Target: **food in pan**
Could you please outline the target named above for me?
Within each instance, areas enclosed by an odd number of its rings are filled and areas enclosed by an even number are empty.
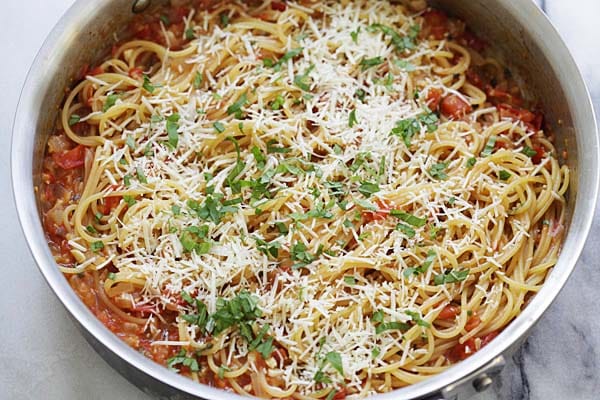
[[[78,81],[69,89],[48,144],[39,196],[49,244],[61,269],[80,298],[109,329],[144,355],[201,383],[265,398],[357,398],[406,386],[436,374],[481,349],[515,318],[541,286],[557,260],[563,235],[569,168],[562,166],[535,100],[527,97],[506,68],[490,55],[489,45],[467,29],[464,23],[416,1],[403,4],[367,0],[311,2],[200,2],[134,18],[125,40],[116,42],[111,55],[92,68],[85,66]]]

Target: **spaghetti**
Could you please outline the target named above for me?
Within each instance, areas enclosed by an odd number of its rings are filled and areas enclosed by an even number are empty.
[[[85,68],[80,81],[67,94],[55,134],[49,140],[40,195],[48,240],[61,269],[84,302],[111,331],[154,360],[203,383],[265,398],[359,398],[416,383],[469,356],[493,339],[517,315],[542,285],[557,259],[562,239],[569,170],[560,164],[550,135],[543,133],[541,113],[530,111],[510,73],[484,50],[486,45],[458,21],[417,1],[395,4],[384,1],[332,1],[291,3],[267,1],[256,6],[234,2],[202,2],[191,7],[175,7],[132,23],[133,39],[116,44],[111,55],[94,69]]]

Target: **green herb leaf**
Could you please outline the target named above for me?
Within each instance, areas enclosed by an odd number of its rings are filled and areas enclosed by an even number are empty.
[[[305,91],[310,91],[310,86],[312,81],[310,77],[309,76],[310,72],[314,69],[314,65],[311,65],[305,72],[304,74],[299,74],[294,77],[294,84],[301,89]]]
[[[176,356],[172,357],[167,360],[167,366],[170,370],[179,371],[174,367],[179,364],[180,364],[189,368],[193,372],[197,372],[200,370],[199,365],[197,361],[194,357],[188,357],[185,349],[182,349]]]
[[[280,95],[282,94],[278,94],[275,99],[271,104],[271,109],[274,110],[279,110],[283,105],[285,101],[285,99]]]
[[[352,200],[355,204],[367,210],[374,211],[378,210],[377,209],[377,207],[371,203],[369,201],[356,198]]]
[[[155,89],[155,87],[152,83],[148,75],[144,74],[143,77],[143,88],[150,93],[153,93]]]
[[[179,133],[178,132],[179,126],[178,122],[180,119],[180,114],[175,113],[167,117],[166,126],[168,137],[168,141],[170,145],[174,148],[176,148],[178,144]]]
[[[390,210],[390,215],[398,218],[405,222],[414,227],[421,227],[425,225],[427,220],[425,219],[427,218],[420,218],[412,214],[404,212],[400,210],[398,210],[392,209],[394,210]]]
[[[70,117],[68,122],[69,126],[72,126],[80,122],[81,118],[80,116],[76,114],[72,114]]]
[[[105,102],[103,106],[103,112],[104,112],[108,111],[111,107],[115,105],[116,102],[119,97],[117,94],[110,94],[112,95],[108,95]]]
[[[86,231],[92,234],[95,234],[99,232],[95,229],[95,227],[91,225],[87,225],[86,227]]]
[[[220,19],[221,27],[225,28],[226,27],[229,25],[229,17],[227,13],[226,12],[222,12],[220,15]]]
[[[160,19],[163,23],[165,26],[169,26],[170,24],[170,20],[167,15],[162,15],[161,14]]]
[[[492,153],[495,147],[496,141],[497,141],[497,137],[495,136],[491,136],[488,140],[485,146],[483,151],[481,152],[481,156],[484,157],[489,157]]]
[[[474,157],[472,157],[468,159],[466,163],[466,167],[470,169],[471,168],[476,164],[477,159]]]
[[[218,133],[222,133],[225,131],[225,127],[224,124],[218,121],[217,121],[213,123],[214,130],[215,129]]]
[[[128,206],[129,207],[133,206],[136,202],[135,197],[127,195],[125,195],[124,194],[123,199]]]
[[[185,30],[185,36],[186,40],[191,40],[195,39],[195,35],[194,31],[192,27],[190,27]]]
[[[377,57],[371,58],[363,58],[360,63],[362,71],[365,71],[370,68],[376,66],[380,65],[384,63],[384,59],[382,57],[378,56]]]
[[[521,153],[531,158],[537,155],[537,151],[535,150],[534,150],[528,146],[526,146],[522,149]]]
[[[505,181],[509,179],[512,175],[508,171],[504,170],[501,170],[498,174],[499,179],[503,181]]]
[[[366,94],[366,92],[362,89],[357,89],[354,95],[356,97],[362,102],[364,103],[365,98]]]
[[[469,274],[469,270],[467,269],[458,271],[450,270],[441,274],[435,275],[434,280],[434,285],[440,285],[450,283],[455,283],[460,282],[466,280]]]
[[[97,252],[105,247],[103,241],[95,241],[90,244],[90,250],[93,252]]]
[[[410,316],[413,321],[416,322],[417,325],[422,326],[428,328],[431,326],[430,323],[422,319],[421,315],[417,312],[406,310],[405,313],[409,316]]]
[[[445,171],[447,167],[447,163],[437,163],[432,165],[428,171],[432,178],[442,180],[444,180],[448,178],[448,176]]]
[[[142,168],[141,167],[137,167],[136,169],[136,173],[138,181],[143,184],[147,184],[148,183],[147,180],[146,176],[145,176]]]
[[[416,235],[416,231],[411,227],[405,224],[399,223],[396,225],[396,229],[399,230],[405,234],[408,238],[412,238]]]
[[[268,337],[267,339],[256,347],[256,349],[262,356],[265,360],[269,358],[274,350],[273,342],[273,338],[272,337]]]
[[[300,47],[291,50],[285,53],[276,63],[272,64],[272,65],[276,70],[280,70],[282,65],[286,63],[290,60],[302,53],[303,49],[304,48]]]
[[[374,347],[371,352],[371,357],[375,359],[376,358],[378,357],[381,352],[380,348],[378,347]]]
[[[348,124],[351,129],[358,121],[357,120],[356,114],[356,111],[355,109],[351,111],[349,115],[349,122]]]
[[[273,146],[278,142],[274,139],[273,139],[267,142],[267,154],[276,153],[287,153],[291,151],[291,149],[285,147],[279,146]]]
[[[262,170],[265,166],[266,162],[266,157],[258,146],[253,146],[251,150],[257,164],[258,169]]]
[[[412,64],[407,61],[402,59],[397,59],[399,60],[394,60],[394,64],[403,70],[407,72],[411,72],[416,70],[416,67]]]
[[[343,368],[342,361],[340,354],[336,352],[332,351],[332,352],[327,353],[325,357],[328,363],[335,369],[343,376],[344,374]]]
[[[356,280],[354,276],[344,276],[343,280],[344,280],[345,283],[351,286],[354,286],[356,284]]]
[[[309,264],[316,260],[316,257],[308,252],[306,246],[303,242],[298,242],[292,246],[290,251],[291,259],[298,262],[298,263],[294,265],[295,268]]]
[[[359,27],[354,31],[353,31],[350,33],[352,40],[354,43],[358,44],[358,36],[360,32],[361,28]]]
[[[235,114],[236,119],[241,119],[243,115],[242,111],[242,107],[246,106],[247,101],[247,97],[246,93],[243,93],[238,99],[238,100],[228,107],[226,111],[228,115]]]
[[[193,87],[196,89],[198,89],[200,88],[203,81],[203,76],[201,72],[199,71],[197,71],[194,77],[193,83]]]
[[[404,332],[410,329],[410,325],[406,323],[397,321],[392,322],[382,323],[376,327],[376,334],[380,334],[386,331],[393,330],[399,330],[402,332]]]
[[[362,182],[358,189],[358,191],[366,197],[370,197],[371,195],[380,191],[380,186],[376,183],[366,182]]]
[[[126,145],[131,149],[129,150],[135,151],[136,144],[133,135],[127,135],[126,142],[125,140]]]
[[[369,31],[375,31],[379,30],[385,35],[390,37],[392,43],[396,49],[398,51],[402,52],[406,50],[413,50],[416,46],[416,39],[421,28],[417,25],[411,26],[408,36],[402,36],[395,31],[391,28],[387,26],[380,24],[373,24],[369,26]]]

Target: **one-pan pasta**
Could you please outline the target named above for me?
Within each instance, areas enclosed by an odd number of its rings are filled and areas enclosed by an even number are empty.
[[[197,1],[136,18],[108,57],[92,68],[86,66],[66,97],[47,147],[40,197],[48,240],[59,265],[75,291],[100,320],[120,338],[155,361],[203,383],[263,398],[359,398],[416,383],[440,372],[482,348],[521,312],[555,265],[561,244],[569,169],[559,164],[559,158],[536,104],[526,99],[508,70],[488,54],[487,45],[461,22],[416,0],[399,3],[367,0],[268,2]]]

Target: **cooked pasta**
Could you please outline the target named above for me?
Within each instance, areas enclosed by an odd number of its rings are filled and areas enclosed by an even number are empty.
[[[84,67],[81,78],[67,93],[54,134],[49,140],[40,195],[46,232],[60,268],[84,302],[109,329],[148,357],[197,381],[263,398],[358,398],[407,386],[439,373],[483,347],[514,319],[542,286],[557,259],[561,245],[569,170],[559,159],[540,112],[532,108],[504,66],[490,56],[486,43],[471,33],[463,23],[414,0],[400,4],[383,1],[306,1],[282,3],[268,0],[257,4],[238,2],[196,2],[192,6],[174,7],[135,20],[130,28],[133,36],[117,43],[109,57],[92,69]]]

